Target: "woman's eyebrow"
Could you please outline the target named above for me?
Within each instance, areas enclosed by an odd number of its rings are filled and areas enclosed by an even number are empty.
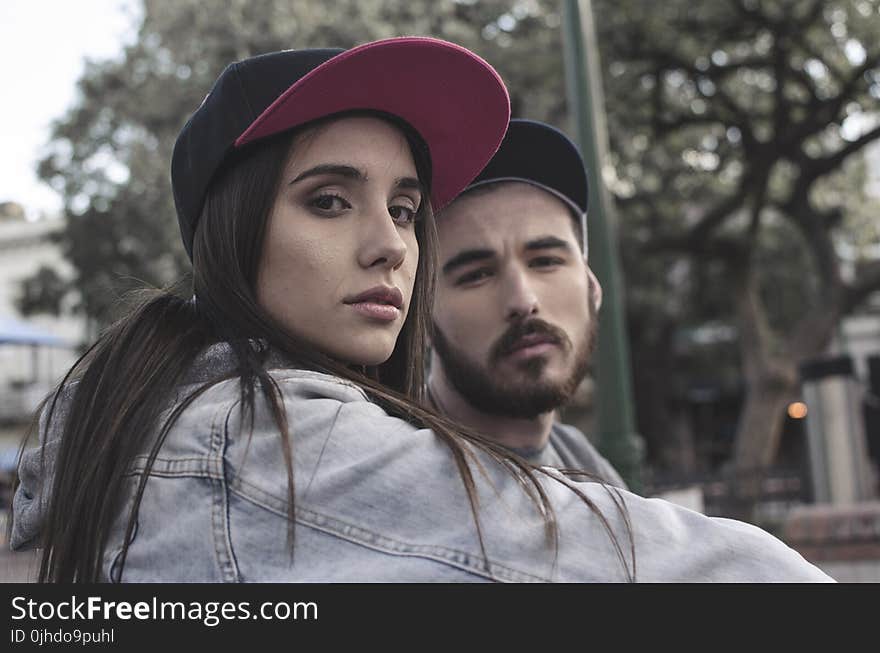
[[[325,175],[334,175],[339,176],[357,181],[365,182],[369,180],[368,175],[364,171],[353,166],[344,164],[327,163],[317,165],[304,171],[289,183],[294,184],[305,179],[316,176]],[[416,178],[410,177],[402,177],[395,180],[395,187],[405,189],[412,189],[417,190],[424,195],[424,184]]]
[[[411,189],[418,190],[423,195],[425,194],[424,185],[422,182],[415,178],[409,177],[404,177],[396,180],[395,186],[404,189]]]
[[[366,173],[359,169],[350,165],[329,163],[327,164],[320,164],[304,171],[289,183],[294,184],[307,178],[322,175],[334,175],[343,177],[358,181],[366,181],[367,177]]]

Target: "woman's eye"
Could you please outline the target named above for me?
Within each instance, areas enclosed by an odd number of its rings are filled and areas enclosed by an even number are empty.
[[[309,202],[309,206],[317,209],[322,212],[328,213],[337,212],[351,208],[351,204],[341,196],[332,194],[323,194],[313,198]]]
[[[417,214],[417,210],[411,207],[402,205],[394,205],[388,208],[389,213],[395,222],[399,223],[408,224],[414,222]]]

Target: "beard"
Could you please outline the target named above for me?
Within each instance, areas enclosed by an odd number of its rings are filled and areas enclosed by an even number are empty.
[[[537,318],[513,323],[490,349],[486,367],[470,358],[460,349],[450,343],[435,323],[433,329],[433,346],[451,384],[470,405],[486,414],[523,419],[531,419],[560,407],[569,401],[585,376],[596,343],[597,331],[596,311],[590,301],[590,319],[577,345],[559,328]],[[542,334],[554,341],[571,359],[570,373],[562,381],[552,381],[543,377],[549,359],[544,356],[533,356],[517,364],[518,373],[514,378],[499,371],[498,366],[502,359],[511,352],[517,341],[528,334]]]

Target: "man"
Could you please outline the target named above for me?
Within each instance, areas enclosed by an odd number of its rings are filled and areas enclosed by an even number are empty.
[[[585,376],[596,338],[598,310],[602,300],[602,288],[587,264],[586,231],[587,179],[583,161],[575,145],[557,129],[535,121],[513,120],[499,150],[477,179],[437,217],[440,246],[440,270],[433,316],[432,353],[427,393],[436,408],[450,417],[489,436],[535,464],[590,472],[606,482],[625,488],[622,478],[578,429],[556,422],[557,410],[570,399]]]

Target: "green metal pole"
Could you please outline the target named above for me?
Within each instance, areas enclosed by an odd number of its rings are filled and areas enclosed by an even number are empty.
[[[599,317],[599,337],[596,358],[597,373],[596,377],[599,448],[616,468],[633,491],[639,492],[642,486],[641,471],[643,455],[642,439],[636,434],[632,398],[632,384],[617,241],[614,207],[602,177],[603,164],[607,161],[608,146],[598,49],[590,0],[563,0],[563,29],[569,106],[576,126],[576,134],[588,171],[590,197],[588,220],[589,262],[603,287],[603,302]]]

